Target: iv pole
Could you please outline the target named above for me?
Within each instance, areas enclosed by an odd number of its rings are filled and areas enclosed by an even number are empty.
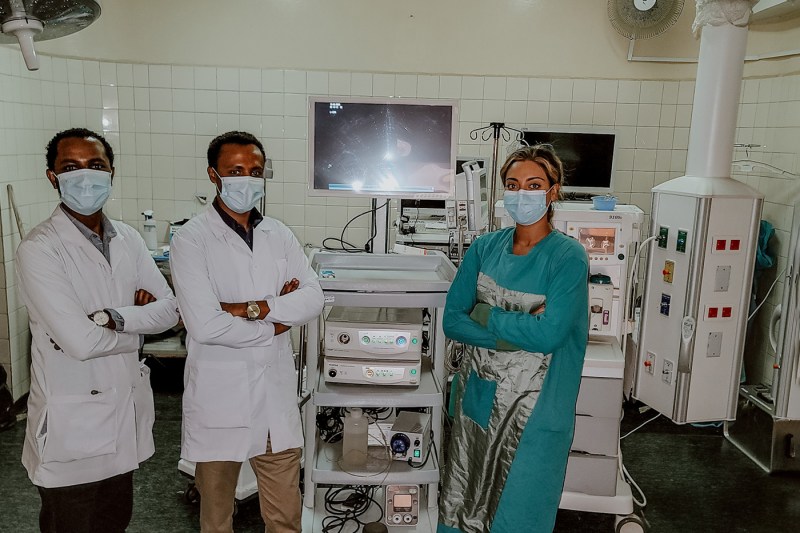
[[[488,202],[488,210],[489,215],[488,228],[489,233],[496,229],[494,211],[495,213],[496,189],[498,165],[499,141],[501,137],[506,142],[511,141],[511,131],[516,132],[521,139],[522,131],[505,125],[503,122],[491,122],[489,126],[474,129],[470,133],[470,138],[477,141],[479,134],[483,141],[488,141],[491,137],[493,140],[493,149],[491,175],[491,181]]]

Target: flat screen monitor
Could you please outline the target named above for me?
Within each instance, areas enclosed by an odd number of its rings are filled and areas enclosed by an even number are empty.
[[[457,107],[454,101],[387,98],[354,98],[310,97],[309,105],[309,194],[320,196],[356,196],[422,199],[446,199],[453,198],[457,139]]]
[[[523,131],[522,138],[528,144],[551,144],[564,165],[564,185],[562,189],[565,193],[590,194],[613,192],[613,181],[616,139],[615,131],[602,130],[537,129]]]

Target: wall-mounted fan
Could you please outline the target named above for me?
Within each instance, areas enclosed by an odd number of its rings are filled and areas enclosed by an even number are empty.
[[[678,20],[684,5],[684,0],[609,0],[607,6],[607,12],[611,23],[618,33],[629,39],[645,39],[654,37],[664,32]]]
[[[28,70],[38,70],[39,62],[34,48],[33,41],[49,40],[74,33],[88,26],[100,16],[101,8],[97,0],[0,0],[0,43],[19,43]]]

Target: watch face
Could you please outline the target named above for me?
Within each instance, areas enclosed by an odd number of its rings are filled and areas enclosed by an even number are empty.
[[[106,326],[109,322],[109,314],[105,311],[99,311],[93,314],[93,319],[96,325],[101,326]]]
[[[256,303],[252,303],[247,306],[247,313],[249,318],[254,319],[258,317],[260,313],[260,308]]]

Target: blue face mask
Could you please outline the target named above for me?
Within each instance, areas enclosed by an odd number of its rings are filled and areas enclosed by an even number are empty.
[[[235,212],[241,214],[251,211],[264,195],[264,179],[247,176],[231,176],[221,177],[214,169],[214,171],[221,180],[222,186],[219,192],[220,198],[225,204],[228,207]]]
[[[111,173],[93,169],[79,169],[57,175],[62,203],[73,211],[86,216],[91,215],[101,210],[110,195],[111,189]]]
[[[548,210],[547,195],[552,188],[545,191],[538,190],[532,191],[527,190],[515,191],[504,191],[504,205],[511,218],[518,224],[526,226],[534,224],[543,218]]]

